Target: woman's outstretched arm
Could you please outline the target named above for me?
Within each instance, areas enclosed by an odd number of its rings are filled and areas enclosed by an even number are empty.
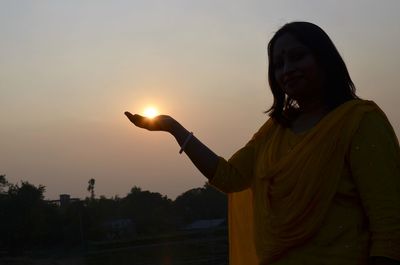
[[[167,115],[160,115],[150,119],[136,114],[134,115],[126,111],[125,114],[132,123],[138,127],[146,129],[150,131],[163,131],[171,133],[175,138],[179,145],[182,146],[191,133],[181,125],[181,124],[171,117]],[[219,159],[219,157],[211,150],[194,136],[191,136],[185,146],[184,151],[193,163],[204,176],[210,180],[214,175],[216,171]]]

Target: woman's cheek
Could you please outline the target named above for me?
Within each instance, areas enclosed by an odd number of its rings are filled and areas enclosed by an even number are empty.
[[[278,70],[277,73],[276,71],[274,76],[276,81],[276,82],[281,89],[283,88],[282,75]]]

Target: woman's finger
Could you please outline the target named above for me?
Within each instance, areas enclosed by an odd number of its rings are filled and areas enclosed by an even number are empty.
[[[131,122],[134,123],[134,119],[135,121],[134,116],[134,115],[127,111],[124,113]]]
[[[146,123],[145,120],[147,120],[146,118],[137,114],[134,115],[129,112],[125,112],[125,114],[130,121],[135,125],[139,127],[146,127]]]

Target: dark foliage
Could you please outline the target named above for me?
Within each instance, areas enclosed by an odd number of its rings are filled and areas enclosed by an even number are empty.
[[[183,223],[189,223],[199,219],[211,219],[226,218],[227,212],[227,199],[225,195],[209,185],[205,184],[202,188],[195,188],[188,191],[177,197],[174,203],[174,205],[176,216],[183,218]]]
[[[107,198],[103,196],[95,198],[94,193],[90,193],[90,197],[83,200],[71,200],[68,204],[62,205],[56,201],[48,201],[44,199],[45,187],[41,185],[37,186],[24,181],[19,184],[9,184],[4,175],[0,175],[0,235],[0,248],[11,254],[18,255],[24,251],[51,247],[70,248],[78,246],[84,247],[87,242],[96,241],[118,240],[166,234],[176,232],[184,225],[198,219],[226,218],[226,196],[208,185],[188,191],[179,196],[173,201],[161,194],[143,190],[135,185],[125,197],[121,198],[117,197]]]

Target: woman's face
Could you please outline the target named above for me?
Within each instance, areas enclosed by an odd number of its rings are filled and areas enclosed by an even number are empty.
[[[316,100],[322,100],[323,94],[323,85],[324,74],[315,57],[309,48],[305,46],[289,33],[285,33],[276,40],[272,48],[272,65],[275,79],[281,89],[289,96],[297,101],[301,107],[301,103]]]

